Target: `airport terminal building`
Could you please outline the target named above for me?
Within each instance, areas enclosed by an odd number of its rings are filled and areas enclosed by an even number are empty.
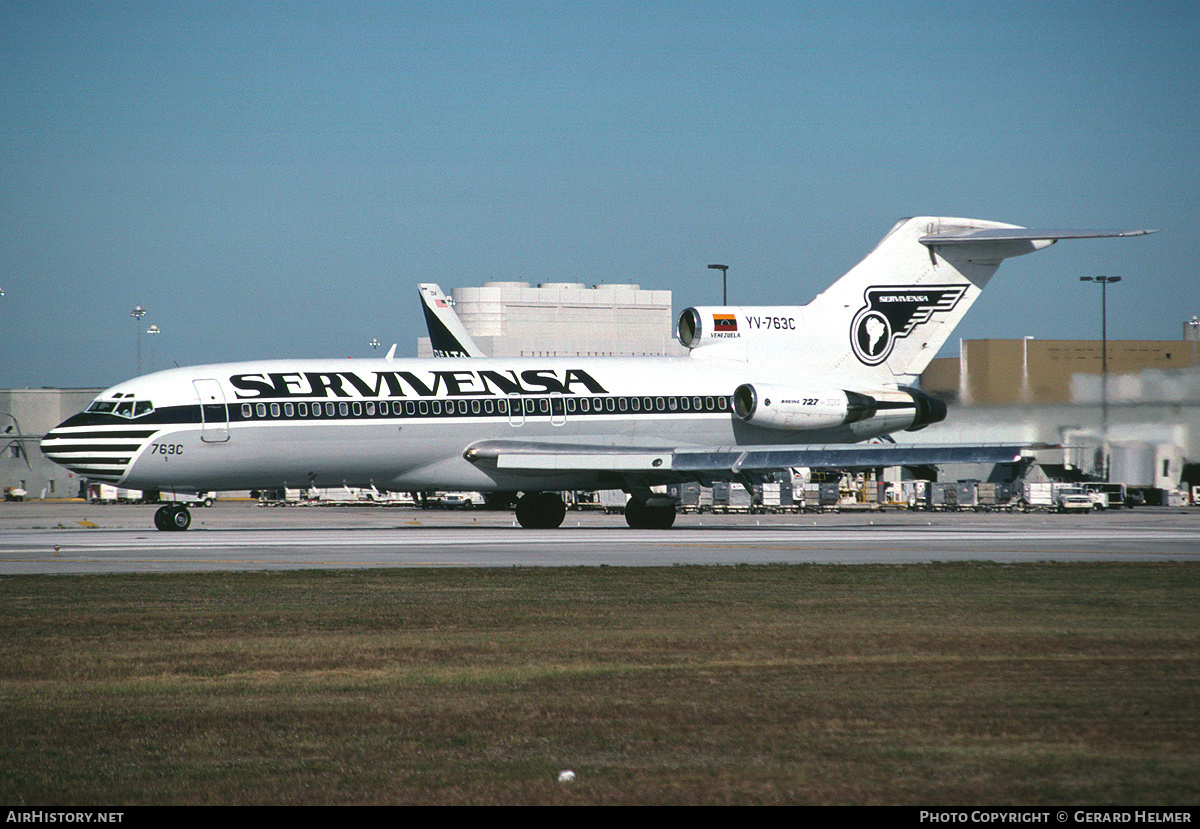
[[[1200,462],[1200,367],[1196,340],[1108,342],[1107,375],[1103,373],[1102,342],[1024,339],[1014,340],[963,340],[958,358],[934,359],[922,377],[923,389],[950,402],[948,419],[918,436],[947,442],[1016,441],[1063,444],[1062,459],[1057,461],[1092,477],[1122,482],[1130,486],[1170,490],[1185,480],[1200,485],[1195,467],[1184,466]]]
[[[671,291],[643,289],[637,284],[600,284],[590,288],[581,283],[544,283],[534,287],[526,281],[488,282],[479,287],[454,288],[451,294],[454,310],[478,346],[491,357],[558,356],[606,356],[683,355],[685,351],[675,338]],[[418,339],[418,357],[433,357],[428,337]]]
[[[64,498],[81,497],[84,481],[77,475],[45,458],[40,451],[39,442],[46,433],[63,421],[84,409],[103,389],[69,389],[40,388],[36,389],[0,389],[0,429],[3,429],[0,456],[0,484],[9,498],[15,492],[24,490],[26,498]]]

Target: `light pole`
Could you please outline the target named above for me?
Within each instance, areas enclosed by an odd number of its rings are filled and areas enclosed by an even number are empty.
[[[135,320],[135,329],[137,340],[137,352],[136,375],[141,376],[141,320],[148,312],[139,305],[131,311],[131,315]]]
[[[710,269],[722,271],[723,287],[723,294],[722,305],[727,305],[727,276],[728,266],[721,264],[710,264],[706,267]]]
[[[155,363],[156,349],[155,343],[158,335],[162,332],[156,324],[152,324],[145,332],[149,335],[154,335],[150,341],[151,372],[154,372],[156,367]]]
[[[1185,340],[1191,340],[1193,344],[1193,365],[1197,364],[1197,342],[1200,341],[1200,319],[1197,315],[1193,315],[1190,320],[1184,322]],[[0,291],[1,296],[3,291]]]
[[[1028,358],[1028,343],[1035,337],[1026,335],[1023,339],[1023,366],[1022,389],[1022,402],[1027,403],[1032,402],[1032,395],[1029,375]]]
[[[377,338],[372,338],[369,344],[372,348],[375,352],[381,343]]]
[[[1091,282],[1101,285],[1102,301],[1102,441],[1104,445],[1105,459],[1107,455],[1108,419],[1107,390],[1107,344],[1106,301],[1107,285],[1121,282],[1122,276],[1101,276],[1091,277],[1085,276],[1078,279],[1083,282]],[[1107,480],[1108,476],[1107,462],[1105,462],[1103,471],[1104,479]]]

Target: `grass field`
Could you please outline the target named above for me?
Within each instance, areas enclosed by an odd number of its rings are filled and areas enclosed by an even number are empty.
[[[1200,797],[1200,569],[1194,564],[907,565],[249,572],[215,574],[0,578],[0,801],[12,807],[163,804],[733,804],[1092,805],[1195,806]],[[568,767],[579,776],[569,785],[555,780]]]

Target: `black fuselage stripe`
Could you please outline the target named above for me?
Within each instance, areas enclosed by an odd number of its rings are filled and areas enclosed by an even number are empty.
[[[74,431],[67,427],[59,427],[45,439],[64,440],[109,439],[145,439],[155,434],[157,430],[114,431]]]
[[[103,466],[110,471],[117,470],[122,470],[130,463],[131,457],[117,458],[78,457],[74,458],[49,458],[54,462],[67,468],[77,471],[87,468],[98,466]]]
[[[308,400],[260,399],[230,403],[227,409],[228,419],[211,419],[212,410],[221,406],[207,406],[204,419],[199,405],[157,408],[145,417],[147,421],[166,426],[202,425],[205,429],[218,429],[240,423],[285,422],[329,423],[347,421],[428,421],[465,418],[523,422],[545,420],[552,423],[598,417],[734,417],[728,396],[711,395],[565,396],[523,396],[519,398],[488,397]],[[69,439],[131,437],[146,438],[158,433],[154,430],[145,432],[68,432],[48,435],[48,439]],[[119,424],[126,421],[112,414],[82,413],[62,428]],[[521,402],[521,410],[509,412],[510,404]]]
[[[70,454],[81,452],[135,452],[141,447],[142,443],[105,444],[92,443],[80,444],[61,444],[51,443],[43,444],[42,448],[43,454],[52,455]]]

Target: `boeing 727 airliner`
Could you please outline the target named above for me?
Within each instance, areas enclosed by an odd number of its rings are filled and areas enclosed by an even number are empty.
[[[1037,230],[987,221],[927,217],[902,220],[864,260],[807,305],[790,307],[692,307],[680,314],[678,332],[686,357],[402,360],[397,359],[262,361],[177,368],[136,378],[106,390],[82,412],[49,432],[40,444],[45,456],[89,479],[145,490],[197,491],[347,485],[397,491],[437,489],[521,494],[515,512],[522,527],[557,528],[565,516],[561,490],[620,488],[631,494],[625,517],[633,528],[668,528],[674,522],[675,504],[651,487],[677,481],[751,480],[765,471],[798,466],[844,468],[1015,460],[1022,447],[867,444],[870,439],[944,420],[947,407],[916,388],[917,379],[1005,258],[1030,253],[1062,239],[1143,235],[1151,230]],[[185,506],[168,504],[154,515],[158,529],[186,529],[192,520]],[[461,344],[446,350],[471,354],[474,344]]]

